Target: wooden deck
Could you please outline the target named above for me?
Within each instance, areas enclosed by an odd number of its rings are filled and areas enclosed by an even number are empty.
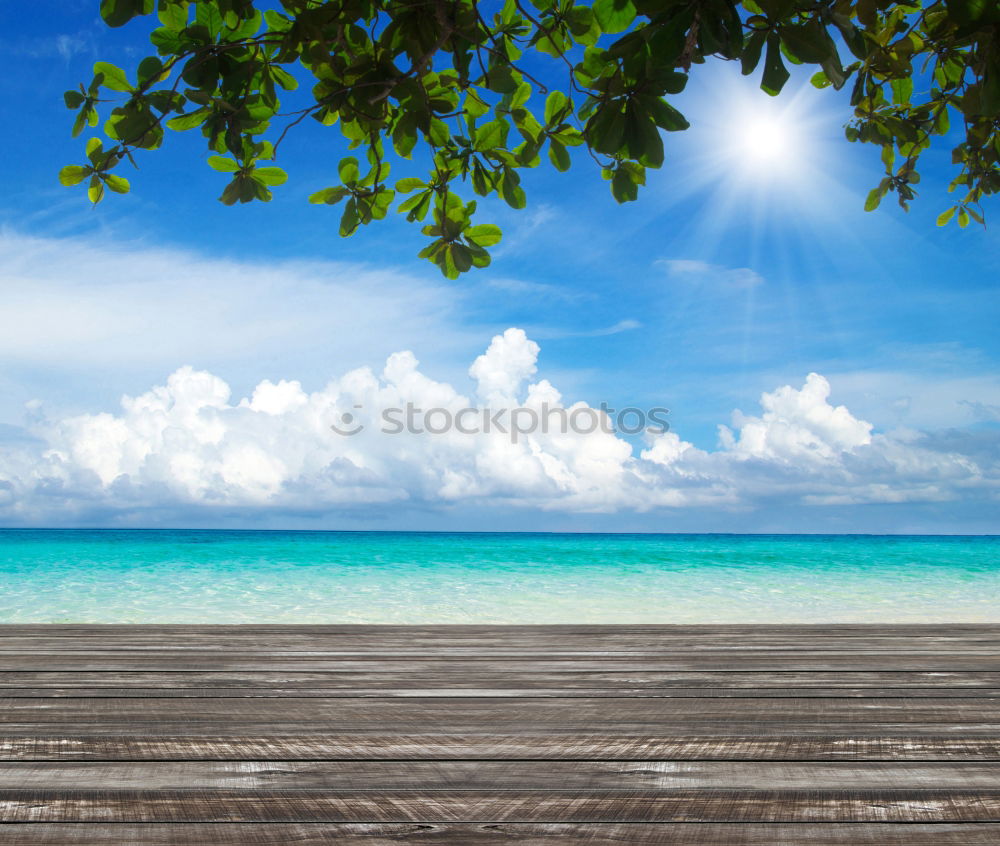
[[[571,627],[63,626],[0,626],[0,844],[279,846],[412,844],[698,844],[702,846],[1000,844],[1000,626],[641,626]]]

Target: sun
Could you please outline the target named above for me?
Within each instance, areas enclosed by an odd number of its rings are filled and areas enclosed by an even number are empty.
[[[722,139],[722,152],[731,170],[755,181],[775,181],[791,177],[800,169],[802,152],[804,145],[795,117],[774,104],[754,98],[749,98],[733,108],[733,114]]]
[[[706,180],[759,192],[773,189],[786,193],[804,182],[815,166],[817,149],[827,131],[825,111],[817,107],[818,92],[809,85],[790,86],[780,97],[771,97],[759,89],[757,80],[718,71],[698,92],[697,99],[692,98],[689,116],[692,126],[692,165]]]
[[[667,207],[695,210],[678,217],[685,242],[699,244],[706,254],[731,248],[733,226],[741,227],[754,251],[779,244],[782,249],[797,250],[805,238],[811,243],[830,243],[830,232],[840,232],[845,239],[855,237],[846,228],[841,210],[862,204],[849,180],[854,174],[844,153],[842,104],[804,79],[792,80],[780,97],[772,97],[759,89],[759,80],[741,75],[733,63],[722,63],[686,89],[678,104],[692,128],[671,138],[674,144],[673,168],[653,184]]]
[[[778,116],[761,116],[748,119],[743,126],[738,128],[734,142],[739,148],[738,152],[755,162],[779,165],[792,157],[795,151],[794,138],[794,129]]]

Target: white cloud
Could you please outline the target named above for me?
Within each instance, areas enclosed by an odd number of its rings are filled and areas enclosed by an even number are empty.
[[[477,381],[479,388],[477,393],[487,406],[498,408],[508,407],[516,403],[516,393],[519,386],[537,371],[536,362],[540,347],[528,338],[523,330],[513,328],[493,338],[486,352],[474,361],[469,371],[470,376]]]
[[[671,278],[691,283],[708,284],[718,287],[741,290],[753,288],[763,283],[764,279],[761,275],[749,268],[729,268],[699,260],[685,259],[661,259],[654,262],[654,266],[663,268]]]
[[[336,366],[349,367],[383,359],[401,346],[427,350],[433,367],[440,368],[465,357],[480,343],[480,336],[461,328],[459,299],[453,286],[431,279],[399,272],[334,262],[246,261],[203,257],[184,251],[68,239],[33,238],[0,231],[0,270],[5,302],[0,317],[0,419],[11,423],[16,409],[35,396],[70,411],[113,402],[123,390],[139,391],[183,362],[219,373],[246,390],[266,375],[276,378],[291,371],[306,384],[322,384]],[[448,370],[452,379],[462,371]]]
[[[827,380],[818,374],[810,373],[801,391],[787,385],[761,397],[762,417],[748,417],[739,412],[734,413],[733,422],[739,431],[738,438],[727,426],[720,426],[720,441],[732,455],[746,459],[754,458],[789,464],[836,462],[842,454],[870,444],[872,425],[853,416],[844,405],[834,407],[829,404],[830,386]]]
[[[552,383],[536,377],[539,348],[521,329],[511,329],[495,337],[470,368],[475,400],[425,374],[411,351],[392,353],[379,375],[366,366],[346,372],[312,393],[295,381],[261,381],[248,397],[236,399],[222,378],[183,366],[162,385],[123,400],[118,412],[76,415],[49,420],[36,408],[28,434],[0,455],[0,513],[7,522],[39,522],[76,513],[130,514],[192,508],[323,514],[383,504],[422,509],[471,504],[578,512],[642,511],[693,506],[749,507],[776,501],[814,505],[937,501],[995,497],[1000,487],[1000,452],[982,447],[963,452],[961,443],[909,431],[878,433],[843,406],[830,404],[830,384],[819,374],[810,374],[801,389],[786,385],[762,396],[759,416],[734,412],[731,427],[721,427],[719,449],[700,450],[671,431],[648,436],[643,450],[610,431],[582,431],[602,421],[600,413],[582,403],[566,403]],[[429,429],[463,409],[561,409],[578,417],[580,432],[561,432],[558,425],[515,438],[503,429],[484,430],[482,415],[472,411],[464,423],[476,433],[385,433],[384,413],[400,418],[407,404],[424,412],[436,407],[438,419],[420,418]],[[329,426],[347,421],[365,427],[352,436],[337,435]]]
[[[845,398],[849,405],[882,426],[903,425],[928,429],[961,426],[990,421],[990,409],[1000,409],[1000,378],[988,362],[973,360],[949,367],[935,366],[910,354],[906,356],[911,370],[870,369],[863,371],[835,371],[829,375],[836,383],[839,396]],[[880,353],[877,358],[889,357]]]
[[[1000,405],[985,403],[977,401],[959,400],[959,404],[969,409],[974,418],[978,421],[987,422],[1000,422]]]
[[[574,330],[537,327],[531,330],[534,336],[544,340],[550,340],[574,338],[589,338],[606,337],[636,330],[642,328],[643,324],[639,321],[631,318],[627,318],[610,325],[591,329],[582,329]]]

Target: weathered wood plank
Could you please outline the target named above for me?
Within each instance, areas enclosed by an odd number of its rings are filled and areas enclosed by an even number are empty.
[[[141,634],[110,633],[103,637],[30,635],[0,637],[0,652],[27,651],[78,652],[96,648],[111,651],[179,651],[224,649],[266,652],[353,652],[362,654],[404,651],[507,652],[542,654],[551,651],[573,654],[606,654],[637,655],[676,652],[780,650],[789,648],[791,638],[760,635],[732,636],[678,636],[666,633],[656,636],[632,637],[609,636],[604,637],[533,635],[516,636],[500,634],[493,637],[360,636],[311,637],[271,634],[149,636]],[[1000,638],[991,636],[941,637],[933,636],[879,636],[846,638],[827,635],[801,638],[814,651],[863,652],[879,651],[888,654],[918,650],[932,652],[980,652],[994,649]]]
[[[564,728],[555,723],[520,723],[491,727],[484,726],[481,722],[423,726],[411,723],[384,723],[359,727],[336,721],[283,721],[277,724],[272,720],[231,722],[221,719],[197,721],[157,720],[153,721],[133,720],[124,723],[109,719],[98,722],[79,721],[63,722],[4,723],[2,727],[8,736],[41,736],[61,737],[71,732],[75,735],[95,737],[120,735],[122,731],[149,736],[161,735],[183,737],[219,736],[224,737],[254,736],[279,731],[284,736],[297,736],[313,733],[362,735],[382,731],[403,735],[418,730],[454,735],[492,734],[498,729],[506,733],[527,736],[542,734],[587,734],[605,737],[623,736],[628,737],[645,736],[657,732],[680,738],[710,736],[722,738],[755,735],[766,739],[802,736],[865,736],[897,738],[937,736],[950,731],[957,737],[979,740],[990,740],[1000,737],[1000,721],[954,725],[940,722],[924,723],[910,721],[890,722],[867,725],[858,721],[819,721],[815,720],[777,721],[767,724],[752,720],[681,721],[661,721],[656,724],[601,722],[575,724]]]
[[[713,736],[615,735],[602,734],[540,733],[457,735],[428,733],[418,726],[412,731],[396,734],[376,733],[345,735],[306,732],[296,735],[171,736],[161,731],[143,735],[122,735],[122,727],[106,736],[81,736],[73,729],[53,736],[0,736],[0,761],[117,761],[260,760],[283,761],[306,760],[542,760],[649,760],[804,761],[1000,761],[1000,734],[983,738],[937,735],[871,736],[822,734],[824,726],[814,727],[813,736],[792,733],[785,737],[754,735]]]
[[[479,667],[475,672],[428,672],[422,665],[418,670],[396,671],[388,670],[304,672],[263,669],[235,671],[62,671],[30,670],[0,673],[0,696],[14,695],[8,691],[34,689],[215,689],[282,690],[343,689],[400,690],[427,687],[456,689],[541,689],[642,690],[705,690],[707,695],[717,695],[720,690],[745,690],[750,695],[768,695],[768,691],[797,689],[898,690],[905,696],[912,690],[945,690],[944,696],[964,695],[965,690],[984,690],[989,695],[1000,695],[1000,672],[782,671],[745,672],[737,671],[589,671],[533,672],[499,671]]]
[[[622,791],[391,791],[371,790],[354,792],[274,790],[122,791],[80,790],[0,790],[0,822],[526,822],[1000,822],[1000,790],[916,790],[766,791],[682,790],[658,792]]]
[[[395,761],[287,762],[245,760],[228,762],[58,762],[0,763],[0,789],[33,789],[47,791],[102,790],[271,790],[396,791],[404,790],[625,791],[675,790],[682,788],[741,790],[779,790],[1000,789],[1000,762],[929,762],[913,763],[859,762],[579,761]]]
[[[571,700],[540,698],[463,698],[449,697],[397,699],[307,698],[284,700],[236,698],[194,700],[179,698],[66,699],[0,698],[0,710],[6,724],[70,725],[111,723],[119,727],[131,723],[207,722],[293,724],[321,723],[341,726],[343,731],[377,729],[393,725],[403,732],[417,725],[430,729],[487,728],[494,731],[506,726],[558,726],[562,731],[595,726],[614,733],[670,724],[690,725],[720,721],[752,721],[762,726],[806,722],[822,724],[857,721],[876,731],[881,724],[940,724],[954,727],[1000,725],[1000,698],[930,698],[915,700],[894,698],[857,700],[849,698],[762,699],[754,698],[575,698]]]
[[[351,823],[247,824],[236,823],[196,824],[131,824],[111,823],[77,824],[38,823],[5,825],[2,830],[4,846],[109,846],[122,843],[131,846],[335,846],[386,846],[411,841],[422,846],[493,846],[500,842],[527,844],[589,844],[593,846],[779,846],[994,846],[1000,842],[1000,824],[712,824],[649,824],[621,823],[587,824],[448,823],[418,824]]]
[[[0,816],[2,843],[209,843],[388,843],[417,837],[422,843],[541,842],[737,844],[996,843],[1000,825],[1000,625],[992,626],[719,626],[416,627],[297,626],[185,627],[0,626]]]
[[[140,688],[86,687],[3,688],[0,692],[1,697],[34,699],[41,698],[79,699],[100,698],[195,698],[199,699],[242,698],[328,698],[361,698],[372,699],[395,698],[543,698],[569,700],[579,698],[713,698],[794,699],[809,698],[904,699],[908,700],[947,697],[951,699],[1000,698],[1000,688],[841,688],[789,688],[677,688],[629,687],[603,688],[469,687],[453,686],[446,680],[439,680],[440,687],[427,687],[428,680],[413,680],[410,686],[360,688],[354,687],[295,688],[242,686],[233,688],[171,687]]]
[[[197,650],[173,652],[83,651],[76,653],[22,652],[0,655],[0,672],[46,670],[64,672],[87,671],[258,671],[262,669],[290,672],[321,671],[462,673],[481,674],[485,671],[527,673],[596,671],[601,672],[734,671],[839,671],[1000,672],[1000,649],[981,654],[922,652],[897,653],[890,656],[876,651],[851,653],[815,652],[805,649],[779,651],[678,653],[646,656],[586,655],[550,657],[484,653],[453,656],[449,653],[403,652],[361,655],[357,653],[274,654],[217,650]]]

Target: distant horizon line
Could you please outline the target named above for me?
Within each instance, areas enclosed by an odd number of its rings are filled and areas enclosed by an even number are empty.
[[[470,535],[542,535],[549,536],[568,535],[591,536],[660,536],[779,537],[863,537],[980,538],[1000,538],[1000,533],[886,532],[734,532],[712,531],[591,531],[527,530],[465,530],[421,529],[316,529],[294,528],[215,528],[193,527],[138,527],[70,526],[55,527],[39,526],[0,526],[0,532],[171,532],[246,533],[361,534]]]

